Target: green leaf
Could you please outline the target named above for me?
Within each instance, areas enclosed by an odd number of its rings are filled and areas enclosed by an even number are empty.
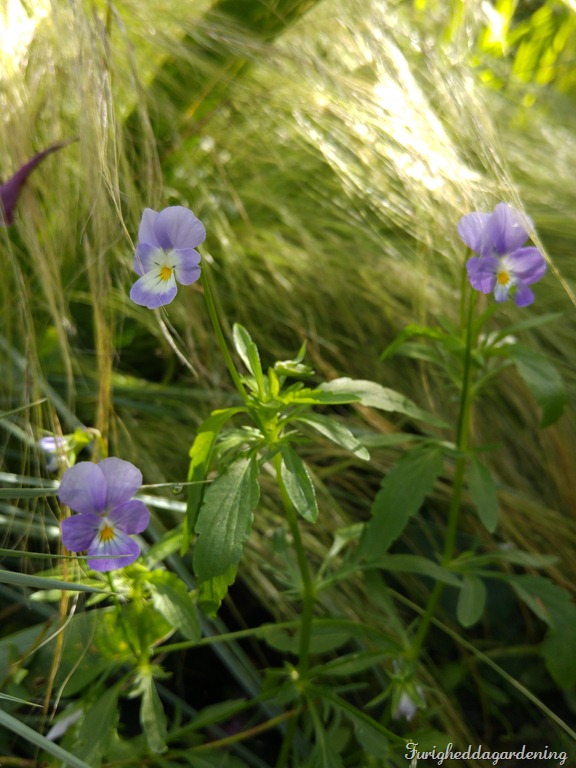
[[[193,596],[182,582],[175,574],[164,571],[154,570],[148,578],[152,593],[153,606],[174,628],[179,630],[188,640],[198,641],[201,637],[201,629],[197,609]]]
[[[194,482],[188,488],[187,510],[184,525],[182,548],[182,555],[188,550],[206,487],[202,482],[207,479],[210,468],[215,443],[224,425],[230,418],[238,413],[245,411],[244,407],[235,407],[215,411],[199,426],[196,436],[189,453],[191,459],[188,474],[188,482]]]
[[[160,698],[158,694],[152,674],[146,672],[141,675],[140,683],[138,689],[142,696],[140,711],[140,723],[150,749],[153,753],[158,754],[166,751],[167,747],[165,741],[167,733],[167,722],[165,713]]]
[[[401,331],[396,338],[381,354],[380,359],[384,360],[390,357],[409,339],[416,337],[421,337],[430,339],[436,341],[441,341],[445,339],[447,335],[441,328],[437,327],[422,326],[414,324],[410,324]]]
[[[62,761],[63,765],[72,768],[92,768],[92,766],[82,760],[48,739],[44,736],[4,711],[0,710],[0,725],[16,734],[34,746],[47,752]]]
[[[288,495],[297,512],[306,520],[312,523],[316,522],[318,511],[315,489],[307,468],[296,452],[288,445],[284,445],[282,449],[281,476]]]
[[[118,699],[124,684],[120,683],[103,692],[96,701],[90,703],[84,710],[75,748],[77,755],[95,768],[100,765],[109,747],[118,718]]]
[[[349,392],[334,392],[323,389],[323,384],[319,387],[314,389],[303,387],[296,389],[291,389],[282,394],[281,398],[283,403],[289,404],[333,405],[359,403],[361,398],[357,395]]]
[[[370,561],[369,567],[377,567],[392,572],[416,573],[453,586],[459,587],[461,584],[461,580],[459,576],[448,569],[441,566],[435,562],[421,556],[408,554],[385,554]]]
[[[457,604],[457,617],[460,624],[465,627],[469,627],[475,624],[481,617],[484,610],[486,599],[486,589],[483,581],[477,576],[470,574],[463,575],[461,588],[459,592]]]
[[[480,462],[476,459],[473,459],[468,468],[468,480],[469,490],[479,518],[487,530],[492,534],[497,527],[499,515],[499,507],[495,483],[489,470]]]
[[[509,349],[509,354],[514,363],[518,373],[534,397],[537,403],[542,408],[541,427],[549,426],[559,419],[567,402],[567,394],[564,382],[558,371],[542,354],[522,345],[511,345]]]
[[[520,599],[543,621],[553,628],[559,623],[563,624],[563,618],[573,607],[569,593],[543,576],[521,575],[509,574],[506,578]]]
[[[96,588],[79,583],[72,583],[45,577],[0,570],[0,583],[8,584],[37,589],[51,589],[81,592],[89,592],[94,593],[109,594],[109,590]]]
[[[576,686],[576,656],[573,651],[576,646],[576,607],[568,592],[542,576],[520,575],[507,577],[518,597],[541,619],[548,624],[549,628],[541,647],[541,653],[550,674],[558,686],[567,690]]]
[[[320,385],[320,389],[326,392],[353,395],[357,397],[362,405],[390,412],[401,413],[411,418],[436,426],[445,428],[449,426],[442,420],[416,406],[411,400],[400,393],[369,380],[358,380],[342,377]]]
[[[437,446],[421,446],[406,453],[383,480],[371,508],[372,517],[365,527],[364,532],[359,548],[359,554],[370,561],[382,555],[401,534],[406,526],[410,517],[418,512],[426,495],[432,491],[436,480],[442,470],[442,450]]]
[[[341,447],[351,452],[361,459],[369,461],[370,455],[367,450],[346,426],[330,417],[323,416],[314,413],[298,416],[294,421],[302,422],[309,425],[325,437]]]
[[[384,659],[390,655],[389,652],[375,651],[371,652],[357,652],[341,656],[324,664],[316,666],[311,671],[311,675],[315,676],[319,675],[336,676],[353,676],[368,669],[372,669]]]
[[[573,690],[576,685],[576,656],[574,652],[576,645],[576,606],[572,605],[561,617],[557,617],[556,625],[554,629],[549,630],[541,646],[541,653],[550,674],[558,686],[565,690]]]
[[[235,323],[233,327],[233,339],[235,347],[244,364],[248,370],[254,377],[257,383],[259,394],[264,394],[264,381],[262,367],[258,349],[247,330],[242,325]]]
[[[200,601],[205,610],[216,611],[226,593],[227,587],[233,583],[242,554],[245,541],[249,538],[253,519],[253,512],[259,500],[258,469],[257,460],[251,457],[245,457],[236,460],[213,482],[205,493],[204,500],[195,528],[198,538],[194,551],[194,571],[200,585]]]
[[[309,649],[312,654],[323,654],[333,651],[349,642],[352,636],[350,631],[337,627],[313,624],[311,632]],[[263,636],[264,641],[273,648],[288,653],[297,654],[300,646],[300,632],[298,627],[291,631],[285,628],[268,627]]]

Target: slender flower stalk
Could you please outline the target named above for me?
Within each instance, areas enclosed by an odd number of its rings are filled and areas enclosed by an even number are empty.
[[[474,323],[474,312],[476,304],[476,295],[469,295],[469,288],[465,285],[462,296],[462,307],[468,308],[461,313],[465,320],[465,345],[462,384],[456,433],[456,447],[458,454],[456,459],[454,477],[441,565],[448,568],[452,561],[458,528],[467,461],[467,455],[472,403],[472,379],[471,372],[472,352],[475,334]],[[445,586],[442,582],[436,580],[410,650],[410,658],[415,661],[420,653],[431,622]]]

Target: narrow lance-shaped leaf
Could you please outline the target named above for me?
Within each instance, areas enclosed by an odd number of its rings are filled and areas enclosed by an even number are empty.
[[[491,533],[495,530],[498,524],[499,512],[499,507],[496,489],[496,485],[490,472],[483,464],[476,459],[472,459],[468,469],[468,480],[469,490],[479,518],[487,530]]]
[[[436,446],[422,446],[405,454],[382,482],[381,487],[374,500],[371,511],[372,517],[366,525],[359,549],[359,554],[371,560],[383,554],[401,534],[408,522],[409,518],[419,510],[426,495],[432,491],[434,484],[442,469],[442,450]]]
[[[447,427],[446,422],[420,408],[407,397],[396,391],[369,380],[358,380],[342,377],[320,385],[320,389],[324,392],[343,395],[348,394],[356,397],[362,405],[390,412],[401,413],[411,418],[422,421],[440,427]]]
[[[299,456],[288,444],[282,447],[281,475],[289,498],[299,514],[307,521],[314,523],[319,515],[314,486],[307,468]]]
[[[243,457],[235,461],[213,482],[205,493],[204,500],[195,528],[198,538],[194,551],[194,571],[200,586],[200,603],[207,611],[215,611],[235,578],[238,564],[242,556],[244,543],[249,537],[253,520],[253,512],[259,500],[258,469],[257,459],[250,457]]]
[[[259,393],[262,397],[265,390],[263,373],[258,349],[247,330],[242,325],[235,323],[233,327],[233,338],[235,347],[245,366],[255,379]]]
[[[140,723],[150,749],[153,753],[158,754],[166,751],[167,747],[165,741],[167,733],[167,724],[166,715],[156,688],[154,680],[151,674],[147,674],[142,676],[140,687],[142,695],[140,714]]]
[[[300,416],[293,420],[307,424],[328,439],[341,447],[351,452],[363,460],[369,460],[370,455],[367,450],[347,427],[332,418],[313,413]]]

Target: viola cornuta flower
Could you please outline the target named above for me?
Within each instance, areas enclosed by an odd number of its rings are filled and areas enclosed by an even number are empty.
[[[141,277],[132,287],[130,297],[134,302],[152,309],[169,304],[177,294],[177,282],[183,285],[190,285],[199,279],[201,255],[195,250],[205,239],[206,235],[205,227],[189,209],[181,206],[171,206],[159,212],[148,209],[144,210],[139,229],[139,237],[134,260],[134,268]]]
[[[516,304],[521,307],[531,304],[534,299],[534,294],[528,286],[538,281],[546,273],[546,263],[539,249],[535,247],[523,247],[528,237],[528,231],[532,226],[531,220],[519,211],[505,203],[499,203],[492,213],[474,212],[462,217],[458,225],[458,233],[467,246],[479,255],[470,258],[466,265],[469,279],[473,288],[483,293],[494,293],[496,302],[504,302],[511,294]]]
[[[133,464],[118,458],[107,458],[96,464],[89,462],[81,462],[65,471],[58,492],[59,500],[78,513],[61,521],[62,540],[67,549],[74,552],[87,550],[89,566],[98,571],[108,571],[121,568],[134,562],[140,554],[140,545],[129,535],[140,533],[148,526],[150,516],[148,509],[142,501],[132,498],[142,484],[142,474]]]
[[[69,447],[69,441],[66,437],[53,435],[42,437],[39,441],[40,448],[45,452],[47,461],[46,465],[46,469],[51,472],[56,472],[62,466],[66,465],[67,455],[67,451]]]

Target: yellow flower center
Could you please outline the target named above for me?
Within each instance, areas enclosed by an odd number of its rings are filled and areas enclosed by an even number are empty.
[[[172,274],[173,270],[173,268],[169,266],[162,266],[160,270],[160,276],[163,281],[168,281],[170,278]]]
[[[107,524],[100,529],[99,534],[100,540],[103,542],[107,542],[113,540],[115,536],[114,528]]]
[[[504,270],[498,273],[497,278],[498,283],[502,285],[506,285],[510,282],[510,278],[508,272]]]

